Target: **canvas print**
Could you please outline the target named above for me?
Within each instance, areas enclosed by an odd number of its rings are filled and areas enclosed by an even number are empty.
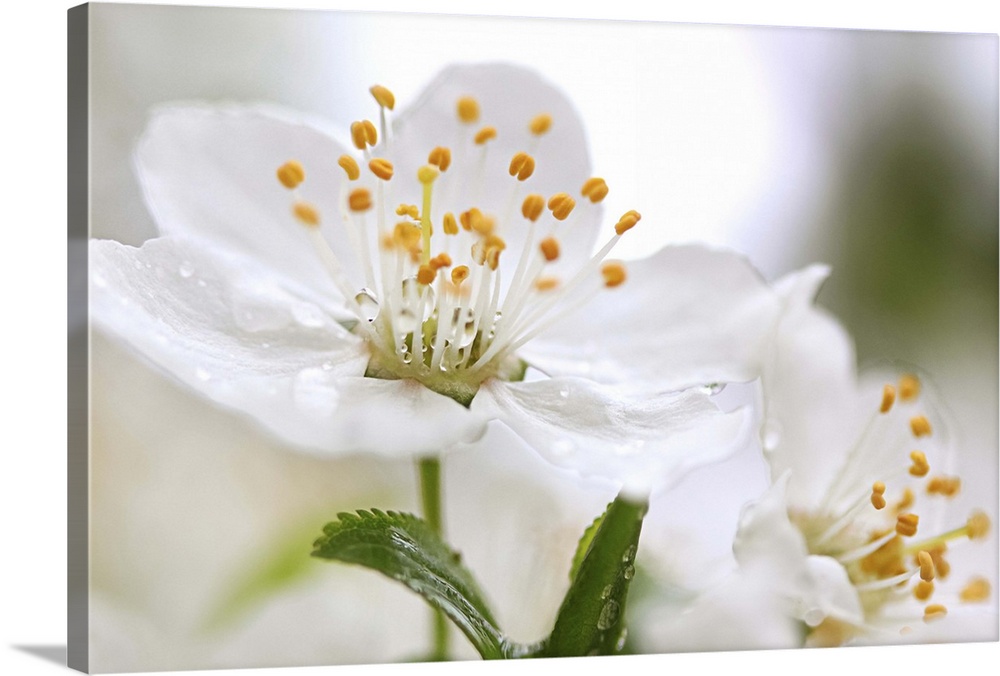
[[[70,305],[70,388],[87,402],[70,410],[70,666],[96,672],[542,658],[997,640],[998,286],[998,36],[90,3],[70,10],[70,272],[84,279]]]

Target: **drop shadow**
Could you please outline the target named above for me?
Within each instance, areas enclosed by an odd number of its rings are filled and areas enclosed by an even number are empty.
[[[65,667],[67,663],[67,645],[11,645],[12,648],[39,658]]]

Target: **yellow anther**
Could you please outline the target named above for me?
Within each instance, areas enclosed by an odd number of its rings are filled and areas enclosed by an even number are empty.
[[[394,94],[387,88],[381,85],[374,85],[369,90],[380,107],[394,110],[395,100]]]
[[[433,282],[437,274],[437,270],[429,265],[421,265],[418,270],[416,278],[417,277],[417,282],[423,285],[428,285]]]
[[[862,571],[880,578],[892,577],[907,572],[907,567],[904,561],[904,544],[901,537],[895,536],[873,552],[861,559],[860,564]],[[888,533],[874,533],[870,541],[874,542]]]
[[[636,210],[631,210],[622,215],[615,227],[615,231],[617,235],[621,235],[636,225],[637,222],[641,219],[641,215]]]
[[[459,218],[462,228],[468,231],[474,231],[481,234],[488,234],[489,225],[487,219],[478,208],[474,207],[461,213]]]
[[[470,272],[468,267],[463,264],[452,269],[451,276],[451,280],[457,287],[469,276]]]
[[[988,580],[982,577],[975,577],[960,591],[960,600],[967,603],[974,602],[980,602],[988,600],[991,594],[991,586]]]
[[[984,512],[976,511],[969,518],[966,525],[966,531],[970,540],[978,539],[986,537],[990,531],[991,523],[989,518]]]
[[[451,152],[449,148],[440,146],[438,146],[430,151],[428,158],[428,164],[436,166],[441,172],[445,172],[450,167],[451,161]]]
[[[922,580],[929,582],[933,581],[935,572],[932,558],[929,552],[925,551],[920,551],[917,556],[917,560],[920,570],[920,576]]]
[[[913,491],[909,488],[905,488],[902,497],[899,502],[894,505],[894,509],[896,512],[900,512],[909,508],[913,503],[915,497]]]
[[[919,396],[921,389],[921,384],[919,379],[913,374],[905,374],[900,378],[899,385],[899,393],[901,400],[906,402],[914,400]]]
[[[567,193],[557,193],[549,198],[547,205],[555,218],[561,221],[566,219],[572,211],[575,206],[575,202]]]
[[[916,584],[913,593],[915,598],[920,601],[927,601],[932,595],[935,588],[933,582],[922,580]]]
[[[623,264],[616,261],[612,261],[604,264],[601,268],[601,273],[604,279],[605,286],[609,288],[613,288],[622,284],[626,279],[626,272]]]
[[[365,188],[358,188],[349,193],[348,204],[351,211],[356,212],[361,212],[366,211],[371,208],[372,204],[371,193]]]
[[[342,155],[338,160],[338,164],[345,172],[351,181],[357,180],[360,176],[360,167],[354,158],[348,155]]]
[[[408,251],[413,251],[419,247],[421,236],[421,228],[411,223],[403,221],[396,224],[393,233],[393,239],[396,245]]]
[[[886,488],[884,482],[875,482],[872,489],[871,502],[875,509],[880,510],[886,506],[886,501],[884,497],[884,493]]]
[[[532,156],[524,152],[519,152],[513,156],[509,166],[509,175],[516,176],[519,181],[523,181],[530,177],[533,173],[535,168],[535,161]]]
[[[488,248],[486,252],[486,262],[490,269],[495,271],[498,268],[500,255],[504,249],[496,248]]]
[[[367,120],[357,121],[351,124],[350,131],[354,146],[359,150],[364,150],[369,146],[374,146],[377,141],[377,131],[373,123]]]
[[[439,176],[440,172],[434,167],[430,165],[424,165],[417,171],[417,177],[420,183],[424,185],[427,185],[431,183]]]
[[[374,158],[369,163],[369,169],[379,178],[386,181],[390,180],[393,176],[394,168],[392,164],[389,160],[382,158]]]
[[[947,578],[950,572],[950,564],[945,560],[944,555],[947,549],[946,544],[941,543],[926,550],[932,558],[937,577],[943,580]]]
[[[319,226],[320,222],[320,216],[318,210],[312,205],[306,202],[299,202],[293,204],[293,214],[303,224],[313,227]]]
[[[603,178],[596,177],[588,178],[583,185],[581,191],[581,195],[590,199],[591,203],[597,203],[603,200],[607,195],[609,191],[607,184]]]
[[[551,262],[559,258],[559,242],[553,237],[544,238],[540,243],[540,250],[546,261]]]
[[[929,494],[938,494],[947,497],[953,497],[960,491],[961,485],[961,479],[958,477],[939,476],[929,479],[926,489]]]
[[[473,123],[479,120],[480,112],[480,108],[477,100],[470,96],[464,96],[457,100],[457,114],[459,119],[465,123]]]
[[[913,476],[917,477],[921,477],[925,476],[929,473],[930,467],[925,454],[919,451],[914,451],[910,453],[910,457],[912,464],[909,469],[909,473]]]
[[[911,513],[898,515],[895,530],[897,534],[905,537],[909,537],[915,535],[917,531],[917,527],[919,519],[918,515]]]
[[[915,416],[910,419],[910,425],[912,433],[916,437],[929,436],[933,432],[929,421],[925,416],[919,415],[921,416]]]
[[[497,134],[495,127],[489,126],[485,126],[478,131],[474,137],[474,143],[478,145],[482,145],[491,140],[496,138]]]
[[[529,194],[524,200],[522,204],[522,215],[527,219],[534,222],[539,218],[545,206],[545,200],[543,196],[538,194]]]
[[[452,259],[446,252],[442,252],[430,260],[429,264],[433,269],[437,270],[441,268],[452,266]]]
[[[457,235],[459,231],[457,222],[453,213],[449,212],[444,214],[443,223],[443,230],[446,235]]]
[[[889,412],[891,409],[895,400],[896,392],[895,387],[889,384],[886,384],[883,389],[882,399],[880,407],[880,412],[884,414]]]
[[[281,165],[277,170],[277,177],[283,186],[289,189],[294,189],[305,180],[305,173],[302,164],[296,160],[290,160]]]
[[[552,123],[552,116],[547,113],[543,113],[535,116],[529,123],[529,129],[531,133],[537,136],[543,135],[550,130]]]
[[[420,219],[419,211],[416,205],[399,204],[395,211],[396,215],[401,216],[408,216],[416,221]]]
[[[947,609],[944,605],[938,604],[932,604],[925,607],[923,618],[925,622],[928,622],[943,618],[947,615]]]
[[[536,280],[534,285],[536,290],[540,292],[545,292],[557,288],[560,283],[559,279],[555,277],[541,277]]]
[[[490,233],[485,235],[484,241],[487,248],[493,248],[501,250],[505,250],[507,247],[505,240],[501,237],[495,234]]]

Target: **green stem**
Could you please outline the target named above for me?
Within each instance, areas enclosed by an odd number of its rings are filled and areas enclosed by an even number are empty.
[[[422,509],[425,520],[435,533],[443,536],[441,473],[441,463],[438,457],[420,458],[418,465]],[[447,660],[448,646],[448,621],[443,612],[438,609],[434,609],[432,623],[432,659],[442,661]]]

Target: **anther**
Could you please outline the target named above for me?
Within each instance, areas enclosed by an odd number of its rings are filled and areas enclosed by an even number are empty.
[[[499,248],[488,248],[486,252],[486,262],[490,269],[495,271],[498,267],[499,263],[499,257],[503,250]]]
[[[374,158],[369,163],[369,169],[379,178],[386,181],[390,180],[393,176],[394,168],[392,164],[389,160],[382,158]]]
[[[926,623],[934,620],[940,619],[947,615],[947,609],[944,605],[938,604],[932,604],[925,607],[923,619]]]
[[[354,146],[359,150],[364,150],[369,146],[374,146],[377,141],[377,132],[373,123],[367,120],[362,120],[351,124],[350,131]]]
[[[353,181],[358,179],[360,176],[360,168],[354,158],[348,155],[342,155],[338,160],[339,166],[344,170],[347,175],[349,180]]]
[[[478,131],[474,137],[474,143],[478,145],[483,145],[488,141],[496,138],[497,134],[495,127],[489,126],[485,126]]]
[[[319,226],[320,222],[320,216],[318,210],[312,205],[306,202],[299,202],[293,204],[293,214],[303,224],[313,227]]]
[[[959,598],[963,602],[981,602],[990,598],[991,590],[991,586],[988,580],[982,577],[978,577],[972,579],[960,592]]]
[[[444,214],[443,223],[443,230],[446,235],[457,235],[459,231],[457,222],[453,213],[449,212]]]
[[[621,235],[636,225],[637,222],[641,219],[641,215],[636,210],[631,210],[622,215],[615,227],[615,231],[617,235]]]
[[[394,110],[395,98],[392,92],[386,87],[379,85],[374,85],[369,90],[376,101],[380,106],[389,110]]]
[[[894,505],[894,510],[898,512],[909,508],[914,503],[914,495],[912,490],[907,487],[904,491],[903,495],[899,502]]]
[[[430,151],[428,158],[428,164],[436,166],[441,172],[445,172],[450,167],[451,159],[451,152],[449,148],[440,146],[438,146]]]
[[[452,269],[451,276],[452,282],[457,286],[461,284],[469,276],[470,272],[468,267],[463,264]]]
[[[543,196],[538,194],[529,194],[524,200],[522,204],[522,215],[527,219],[534,222],[539,218],[545,206],[545,200]]]
[[[416,205],[399,204],[395,211],[396,215],[401,216],[408,216],[416,221],[420,219],[419,211]]]
[[[923,551],[918,552],[917,561],[920,568],[920,576],[922,580],[929,582],[934,580],[934,572],[933,560],[929,552],[921,550]]]
[[[925,454],[919,451],[914,451],[910,453],[910,458],[913,464],[909,467],[909,472],[912,476],[919,477],[925,476],[929,473],[930,467]]]
[[[283,186],[291,190],[295,188],[304,181],[305,177],[304,169],[301,163],[295,160],[290,160],[281,165],[277,170],[277,177]]]
[[[989,532],[991,524],[989,517],[984,512],[976,511],[969,518],[966,525],[966,530],[970,540],[978,539],[986,537]]]
[[[555,289],[559,286],[559,279],[555,277],[540,277],[535,282],[534,286],[537,291],[543,292]]]
[[[938,494],[947,497],[954,497],[960,490],[962,480],[958,477],[939,476],[929,479],[926,489],[927,493],[932,494]]]
[[[932,432],[931,426],[929,421],[925,416],[919,415],[921,416],[915,416],[910,419],[910,425],[912,433],[916,437],[929,436]]]
[[[909,374],[905,374],[900,378],[899,385],[899,392],[901,400],[907,402],[915,399],[919,396],[921,389],[921,384],[919,380],[915,375]]]
[[[460,120],[465,123],[475,123],[479,118],[480,112],[479,105],[476,99],[470,96],[465,96],[458,99],[457,104],[457,115]]]
[[[561,221],[566,219],[572,211],[575,206],[575,202],[567,193],[557,193],[549,198],[547,205],[555,218]]]
[[[932,595],[935,588],[933,582],[921,580],[916,585],[913,592],[915,598],[920,601],[927,601]]]
[[[885,484],[882,482],[874,482],[872,489],[871,502],[875,509],[880,510],[886,506],[886,502],[884,495],[886,488]]]
[[[932,559],[936,573],[936,577],[943,580],[947,578],[950,572],[950,564],[945,560],[944,555],[946,548],[946,544],[939,544],[927,550]]]
[[[417,171],[417,177],[421,184],[427,185],[433,182],[438,177],[440,172],[435,168],[429,165],[424,165]]]
[[[535,168],[535,161],[532,156],[524,152],[519,152],[513,156],[509,166],[509,175],[516,176],[519,181],[524,181],[532,175]]]
[[[531,133],[537,136],[540,136],[546,133],[550,130],[552,123],[552,116],[547,113],[543,113],[535,116],[529,123],[529,129]]]
[[[559,257],[559,243],[554,237],[548,237],[540,242],[540,249],[546,261],[551,262],[555,260]]]
[[[910,513],[898,515],[895,530],[897,534],[905,537],[909,537],[916,534],[919,517],[916,514]]]
[[[417,275],[417,282],[423,285],[428,285],[433,282],[437,274],[437,270],[429,265],[421,265],[418,270]]]
[[[891,409],[895,400],[896,392],[895,388],[891,384],[886,384],[883,389],[882,399],[879,411],[884,414],[889,412]]]
[[[396,245],[408,251],[413,251],[418,247],[421,236],[421,230],[419,226],[404,221],[396,224],[393,233],[393,239]]]
[[[348,204],[351,211],[358,212],[366,211],[371,208],[372,204],[371,194],[366,188],[359,188],[352,191],[349,195],[348,200]]]
[[[597,177],[588,178],[583,185],[581,191],[581,195],[590,199],[591,203],[597,203],[603,200],[607,195],[609,191],[608,187],[604,179]]]
[[[622,284],[626,278],[625,266],[619,262],[612,261],[606,263],[602,266],[601,271],[604,281],[605,286],[609,288],[613,288]]]
[[[459,219],[463,229],[467,231],[475,231],[481,233],[485,228],[485,217],[478,208],[474,207],[460,214]]]
[[[452,259],[447,253],[443,252],[430,259],[429,265],[435,270],[446,267],[450,267],[452,264]]]

